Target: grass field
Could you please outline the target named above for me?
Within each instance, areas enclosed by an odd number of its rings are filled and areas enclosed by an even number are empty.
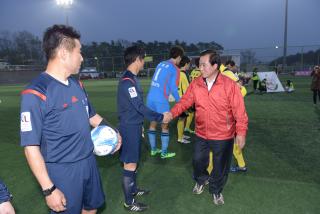
[[[251,94],[245,98],[249,120],[249,128],[246,147],[244,153],[249,171],[245,174],[231,174],[224,191],[225,205],[220,207],[215,207],[207,189],[200,195],[193,195],[192,190],[194,183],[192,179],[192,144],[182,145],[176,143],[176,122],[171,123],[171,140],[169,150],[177,152],[177,158],[166,160],[150,157],[147,143],[143,141],[143,150],[138,179],[138,185],[152,189],[152,194],[147,197],[141,197],[140,201],[150,205],[150,210],[145,213],[162,214],[216,213],[221,214],[313,214],[320,213],[320,104],[315,108],[312,103],[311,91],[309,89],[310,77],[290,78],[294,82],[296,90],[293,94],[280,93],[259,95]],[[23,150],[19,145],[19,92],[23,89],[23,84],[14,86],[0,86],[0,128],[0,178],[5,181],[14,197],[13,204],[17,212],[23,214],[36,214],[49,213],[39,187],[26,163]],[[123,196],[121,188],[121,176],[122,170],[117,155],[97,158],[103,181],[104,189],[107,195],[106,206],[98,212],[114,214],[128,213],[122,208]],[[116,91],[117,81],[84,81],[91,101],[98,112],[112,122],[117,124],[116,111]],[[145,91],[148,89],[149,81],[143,79],[142,84]]]

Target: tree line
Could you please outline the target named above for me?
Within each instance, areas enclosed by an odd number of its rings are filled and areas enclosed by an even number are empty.
[[[138,45],[144,48],[148,55],[163,55],[167,54],[171,47],[177,45],[182,47],[190,55],[198,55],[201,50],[209,49],[223,50],[223,46],[213,41],[209,42],[188,43],[178,40],[165,42],[161,41],[145,42],[140,40],[133,42],[127,40],[119,39],[119,40],[107,42],[92,42],[83,44],[82,51],[84,58],[102,58],[122,56],[125,49],[129,46],[134,45]],[[21,64],[44,64],[46,60],[42,51],[41,41],[38,37],[27,31],[24,31],[12,33],[8,31],[2,31],[0,34],[0,59],[14,65]]]
[[[101,60],[100,65],[102,68],[102,60],[111,57],[116,58],[122,63],[122,58],[125,48],[132,45],[138,45],[144,48],[148,55],[154,55],[155,62],[162,60],[168,57],[168,53],[171,47],[177,45],[182,47],[187,52],[188,56],[197,56],[202,50],[209,49],[213,49],[223,51],[225,47],[213,41],[209,42],[188,43],[178,40],[165,42],[161,41],[143,42],[145,41],[140,40],[133,42],[123,39],[119,39],[115,41],[113,40],[109,42],[92,42],[83,44],[82,52],[85,59],[97,59]],[[27,31],[16,32],[12,33],[8,31],[0,31],[0,61],[4,61],[14,65],[44,65],[46,62],[41,45],[42,43],[40,38]],[[292,66],[299,65],[302,59],[305,64],[313,65],[314,64],[319,64],[320,58],[320,49],[314,51],[310,51],[306,53],[299,53],[287,56],[287,65]],[[244,50],[240,52],[242,65],[251,64],[259,64],[259,62],[253,51],[249,50]],[[268,64],[271,66],[283,63],[282,62],[282,56],[273,60]],[[90,60],[92,65],[96,64],[94,60]],[[161,60],[156,58],[162,56]]]
[[[309,51],[305,53],[297,53],[286,57],[286,61],[287,65],[292,66],[296,66],[301,64],[302,63],[306,65],[319,65],[320,61],[320,49],[315,50]],[[283,57],[279,57],[271,61],[269,65],[271,66],[273,65],[282,64],[283,60]]]

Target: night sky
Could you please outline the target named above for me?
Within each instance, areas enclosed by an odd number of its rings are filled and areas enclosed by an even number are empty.
[[[177,39],[181,41],[192,42],[205,42],[214,41],[222,45],[227,49],[283,46],[285,0],[157,0],[74,0],[74,4],[68,11],[69,23],[82,33],[82,42],[98,41],[97,42],[123,39],[131,41],[142,40],[146,42],[155,40],[162,41],[173,41]],[[26,30],[40,37],[46,28],[53,24],[66,22],[66,11],[57,6],[55,0],[0,0],[0,31],[7,30],[11,32]],[[311,45],[320,45],[320,0],[289,0],[288,31],[288,46]]]

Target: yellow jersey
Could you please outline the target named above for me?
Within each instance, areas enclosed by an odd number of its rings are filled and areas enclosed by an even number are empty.
[[[193,70],[192,70],[189,77],[190,77],[190,81],[192,81],[196,78],[200,76],[201,76],[201,71],[199,69],[195,69]]]
[[[237,82],[239,81],[239,77],[236,74],[229,70],[224,70],[226,71],[221,71],[222,74],[228,77],[234,81]],[[241,93],[243,97],[246,96],[247,92],[246,88],[243,85],[242,87],[239,83]]]
[[[182,97],[182,96],[186,91],[189,85],[189,81],[188,80],[185,72],[184,71],[180,71],[180,77],[178,91],[180,97]]]

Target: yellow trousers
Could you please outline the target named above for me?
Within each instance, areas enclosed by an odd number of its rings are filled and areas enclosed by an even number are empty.
[[[242,151],[236,143],[234,143],[233,150],[233,154],[236,160],[239,167],[244,167],[246,166],[243,156]]]
[[[184,131],[185,119],[179,119],[177,123],[177,127],[178,141],[182,141],[183,139]]]
[[[194,112],[190,112],[189,111],[188,116],[186,120],[185,128],[188,129],[190,129],[190,126],[192,122],[194,116]]]
[[[235,142],[233,148],[233,154],[236,160],[239,167],[244,167],[246,166],[243,156],[242,151]],[[213,169],[213,154],[210,150],[209,159],[209,164],[207,168],[208,173],[210,174]]]

